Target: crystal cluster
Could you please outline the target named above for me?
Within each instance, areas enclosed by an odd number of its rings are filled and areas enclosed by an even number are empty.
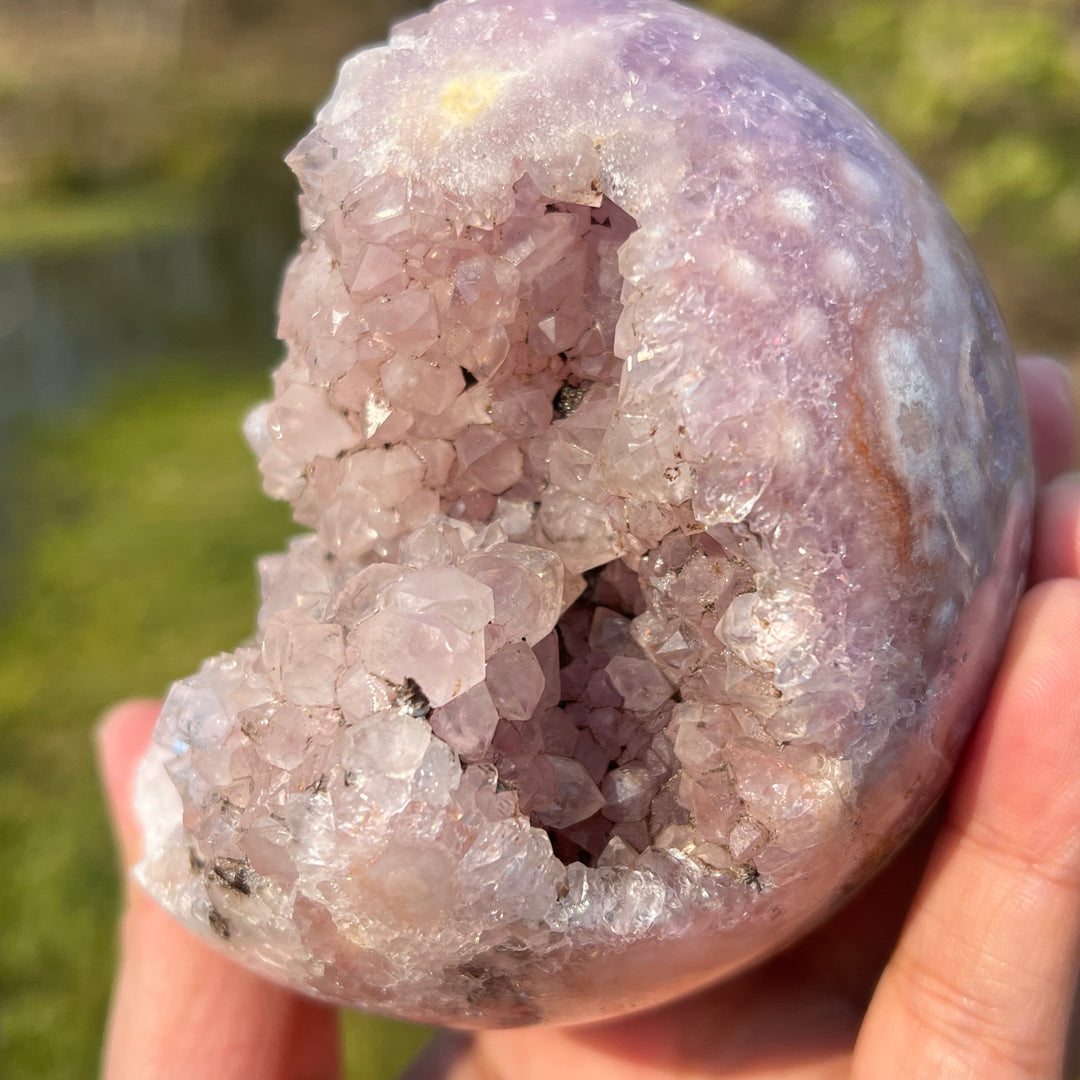
[[[289,500],[307,533],[263,561],[257,638],[171,688],[139,779],[138,805],[147,844],[140,879],[165,907],[257,969],[328,1000],[463,1026],[588,1019],[654,1003],[741,967],[793,938],[870,871],[937,797],[987,685],[1022,581],[1031,499],[1029,452],[1010,350],[988,290],[955,226],[898,151],[842,98],[792,61],[721,22],[663,0],[450,0],[345,63],[335,92],[289,160],[300,179],[304,243],[283,285],[280,333],[288,348],[269,401],[246,424],[270,495]]]

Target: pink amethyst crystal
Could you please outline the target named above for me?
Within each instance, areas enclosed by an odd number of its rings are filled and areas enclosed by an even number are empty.
[[[147,842],[140,880],[169,911],[258,970],[329,1001],[463,1026],[585,1020],[654,1004],[748,965],[815,923],[903,839],[939,793],[988,684],[1023,579],[1031,498],[1029,451],[1011,352],[992,299],[957,228],[898,150],[843,98],[784,55],[711,17],[661,0],[450,0],[345,63],[334,94],[289,160],[299,177],[305,241],[285,280],[280,331],[289,353],[247,427],[270,495],[290,500],[308,533],[263,562],[258,637],[172,687],[140,775],[138,802]]]

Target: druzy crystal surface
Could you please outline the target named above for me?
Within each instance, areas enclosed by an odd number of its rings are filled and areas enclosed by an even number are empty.
[[[1031,498],[1028,445],[1012,358],[993,300],[956,227],[901,154],[843,98],[787,57],[713,18],[661,0],[451,0],[345,62],[333,95],[289,160],[300,180],[304,242],[284,281],[280,330],[288,354],[247,427],[269,494],[290,501],[306,533],[260,563],[263,597],[256,638],[172,687],[140,774],[138,802],[147,845],[140,879],[165,908],[257,969],[327,1000],[464,1026],[589,1019],[658,1002],[751,963],[809,927],[893,849],[938,795],[987,686],[1022,582]]]

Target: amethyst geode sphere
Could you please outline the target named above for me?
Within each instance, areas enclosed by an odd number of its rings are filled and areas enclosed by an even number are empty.
[[[168,910],[254,968],[326,1000],[466,1027],[590,1019],[656,1003],[748,965],[810,927],[893,850],[938,796],[986,690],[1023,580],[1031,506],[1030,454],[1012,356],[991,295],[955,225],[899,151],[844,99],[783,54],[704,14],[659,0],[451,0],[344,63],[336,91],[289,160],[300,178],[304,242],[284,281],[280,326],[288,355],[274,377],[274,396],[247,423],[269,494],[290,500],[306,533],[263,562],[257,638],[172,687],[140,774],[138,802],[147,845],[140,880]]]

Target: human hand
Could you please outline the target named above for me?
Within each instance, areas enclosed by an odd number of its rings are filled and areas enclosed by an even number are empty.
[[[409,1073],[416,1080],[540,1080],[564,1073],[596,1080],[856,1078],[860,1080],[1044,1077],[1059,1076],[1080,945],[1080,654],[1080,474],[1055,479],[1040,491],[1031,588],[1021,602],[989,704],[960,765],[950,799],[884,873],[813,935],[759,968],[691,997],[630,1018],[579,1027],[522,1029],[441,1036]],[[105,1054],[104,1079],[331,1080],[340,1074],[335,1013],[240,969],[184,930],[129,881],[121,938],[121,957]],[[102,774],[127,866],[137,859],[139,839],[130,809],[132,773],[149,737],[158,705],[134,701],[111,712],[100,731]],[[1076,455],[1075,422],[1063,373],[1054,363],[1033,357],[1022,364],[1040,481],[1046,483],[1070,465]]]

